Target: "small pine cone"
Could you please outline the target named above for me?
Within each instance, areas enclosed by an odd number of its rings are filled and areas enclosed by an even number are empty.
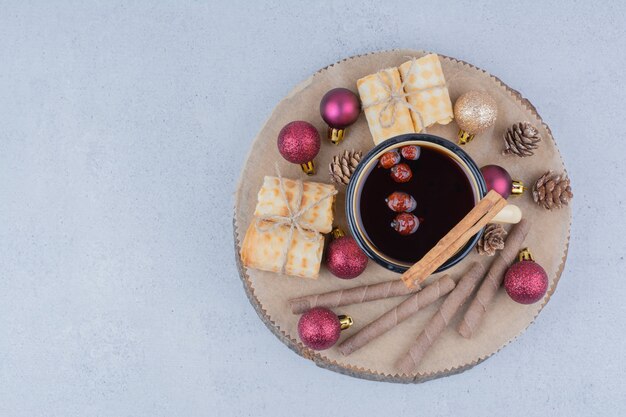
[[[347,150],[343,152],[343,154],[334,156],[332,161],[329,165],[329,169],[331,181],[335,183],[347,185],[353,172],[354,172],[362,157],[362,152],[353,150],[349,151]]]
[[[476,247],[479,254],[484,255],[491,256],[495,255],[496,251],[504,249],[507,233],[501,224],[488,224],[485,228],[485,230],[478,242]]]
[[[534,154],[534,150],[538,148],[541,137],[538,130],[533,125],[528,122],[521,122],[513,125],[504,133],[504,140],[505,148],[502,152],[503,155],[514,154],[522,157],[531,156]]]
[[[538,179],[534,185],[532,191],[534,202],[549,210],[556,208],[560,208],[564,205],[568,205],[569,202],[573,195],[570,184],[569,178],[564,174],[556,174],[550,170]]]

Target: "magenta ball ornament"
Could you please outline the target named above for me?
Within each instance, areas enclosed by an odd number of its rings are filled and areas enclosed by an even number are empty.
[[[329,126],[328,137],[333,143],[337,144],[345,137],[345,129],[357,121],[361,111],[361,104],[357,95],[349,89],[343,88],[334,88],[326,93],[323,97],[320,103],[320,114],[323,119]]]
[[[321,145],[320,135],[315,127],[306,121],[293,121],[284,126],[279,133],[277,140],[277,146],[280,154],[288,161],[295,164],[300,164],[304,172],[310,175],[314,173],[314,167],[313,160],[319,152]]]
[[[356,94],[350,90],[345,88],[336,88],[327,92],[323,97],[320,103],[320,113],[324,121],[332,128],[341,129],[345,128],[353,124],[358,119],[361,110],[360,101]]]
[[[543,267],[532,259],[522,260],[512,265],[507,271],[504,278],[504,286],[507,293],[513,301],[522,304],[532,304],[542,299],[547,291],[549,282],[547,274]]]
[[[480,169],[487,187],[487,191],[495,190],[497,192],[505,199],[509,197],[512,191],[513,182],[509,173],[503,168],[497,165],[486,165]]]
[[[330,272],[337,277],[343,279],[352,279],[357,277],[366,269],[368,262],[368,258],[359,247],[354,238],[347,236],[342,236],[331,241],[328,246],[326,257],[326,265]]]
[[[324,350],[330,348],[336,343],[340,336],[341,330],[350,327],[352,320],[349,316],[337,316],[329,309],[322,307],[315,307],[303,314],[298,321],[298,333],[300,338],[304,345],[314,350]]]

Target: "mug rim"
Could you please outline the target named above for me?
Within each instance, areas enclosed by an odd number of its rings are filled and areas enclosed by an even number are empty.
[[[353,209],[358,192],[356,179],[360,177],[373,158],[383,150],[396,147],[403,142],[417,141],[426,142],[441,146],[459,158],[467,170],[468,180],[476,182],[478,194],[478,201],[486,195],[487,189],[484,179],[475,161],[459,146],[447,139],[435,135],[423,133],[411,133],[396,136],[386,140],[377,145],[363,157],[352,175],[346,190],[345,210],[349,228],[354,239],[367,256],[383,267],[398,273],[404,273],[409,267],[394,262],[390,259],[384,259],[370,247],[367,240],[362,234],[357,224],[357,213]],[[458,251],[438,268],[434,273],[442,272],[457,264],[469,254],[480,238],[484,230],[484,227],[475,235]]]

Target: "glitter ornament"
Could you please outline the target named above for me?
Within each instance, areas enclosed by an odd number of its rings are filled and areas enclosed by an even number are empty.
[[[301,165],[303,171],[308,175],[312,175],[316,172],[313,160],[319,152],[321,144],[320,136],[316,128],[308,122],[302,121],[293,121],[284,126],[279,133],[277,141],[278,150],[283,157],[289,162]]]
[[[532,304],[542,299],[547,291],[549,282],[547,274],[543,267],[534,261],[532,256],[528,249],[523,249],[519,255],[519,261],[511,266],[507,271],[504,278],[504,286],[508,295],[516,302],[522,304]]]
[[[345,129],[357,120],[361,111],[361,105],[358,96],[350,90],[345,88],[336,88],[327,92],[323,97],[320,103],[320,114],[324,121],[329,125],[328,138],[332,143],[337,144],[342,141],[345,136]]]
[[[460,129],[458,136],[459,144],[463,145],[471,141],[477,133],[479,133],[494,125],[497,115],[497,105],[495,99],[485,92],[481,91],[470,91],[460,96],[455,103],[454,108],[454,116]]]
[[[486,165],[480,169],[487,187],[487,191],[495,190],[497,192],[504,198],[508,198],[511,194],[516,195],[520,195],[524,192],[525,188],[522,181],[512,180],[510,174],[503,168],[497,165]]]
[[[315,350],[324,350],[330,348],[336,343],[340,336],[340,331],[349,328],[353,323],[351,316],[337,316],[329,309],[322,307],[316,307],[309,310],[300,317],[298,324],[298,333],[301,340],[308,348]]]
[[[330,272],[337,277],[343,279],[352,279],[360,275],[365,269],[368,263],[368,258],[359,247],[355,240],[351,236],[346,236],[340,229],[336,228],[332,230],[333,240],[329,243],[326,255],[326,265]]]

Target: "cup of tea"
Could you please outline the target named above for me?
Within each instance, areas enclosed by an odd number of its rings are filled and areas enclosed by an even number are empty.
[[[485,181],[478,167],[468,154],[451,141],[429,134],[405,134],[387,140],[379,144],[364,157],[351,177],[346,193],[346,213],[348,224],[353,236],[363,251],[377,263],[395,272],[402,273],[419,260],[443,238],[487,193]],[[464,246],[438,268],[436,272],[446,270],[459,262],[468,255],[482,234],[482,229]]]

